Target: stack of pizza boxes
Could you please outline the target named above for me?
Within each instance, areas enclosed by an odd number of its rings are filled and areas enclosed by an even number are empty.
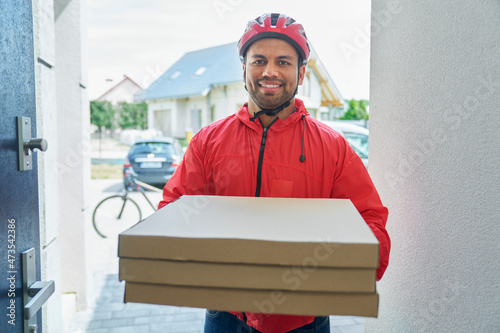
[[[200,196],[183,196],[119,235],[120,279],[125,281],[125,302],[160,304],[204,308],[215,310],[300,315],[333,315],[378,316],[378,296],[375,285],[378,260],[379,243],[349,199],[312,199]]]

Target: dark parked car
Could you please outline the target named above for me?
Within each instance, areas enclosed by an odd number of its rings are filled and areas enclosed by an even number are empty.
[[[147,139],[139,140],[132,145],[130,150],[124,161],[124,184],[127,188],[130,185],[126,175],[129,173],[140,181],[147,183],[162,189],[174,172],[181,160],[182,152],[180,144],[174,138],[158,138],[156,139]]]

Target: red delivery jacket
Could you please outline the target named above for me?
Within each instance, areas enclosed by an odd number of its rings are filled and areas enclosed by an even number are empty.
[[[261,124],[259,120],[251,121],[246,103],[237,113],[203,128],[193,138],[189,145],[183,160],[164,188],[159,209],[183,195],[259,196],[266,197],[323,198],[346,198],[350,199],[380,242],[380,260],[377,272],[377,281],[381,278],[388,264],[390,248],[390,239],[385,227],[389,210],[383,205],[367,171],[361,160],[341,135],[326,125],[310,117],[301,100],[295,99],[296,111],[283,120],[279,119],[266,129]],[[315,317],[249,313],[246,313],[246,323],[264,333],[276,333],[285,332],[312,322]],[[243,320],[243,313],[231,312]],[[301,163],[301,155],[306,157]]]

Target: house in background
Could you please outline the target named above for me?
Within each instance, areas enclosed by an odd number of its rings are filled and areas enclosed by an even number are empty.
[[[145,101],[148,105],[148,123],[150,128],[159,130],[166,136],[184,138],[188,132],[195,133],[203,127],[213,122],[235,113],[248,99],[248,94],[244,88],[242,66],[238,55],[236,43],[231,43],[186,53],[182,57],[144,91],[136,97],[136,101]],[[298,97],[303,100],[310,114],[315,118],[328,120],[333,119],[333,115],[338,108],[343,108],[346,103],[314,51],[312,50],[303,85],[299,86]]]
[[[123,80],[118,83],[105,92],[105,93],[95,100],[97,101],[108,101],[115,105],[121,102],[134,103],[134,95],[140,94],[144,89],[141,87],[129,77],[125,74]]]

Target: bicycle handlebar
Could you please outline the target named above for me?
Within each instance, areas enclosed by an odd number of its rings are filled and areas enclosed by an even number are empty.
[[[158,193],[162,193],[163,192],[162,190],[158,188],[148,184],[140,181],[135,178],[133,178],[134,183],[135,183],[140,186]]]
[[[135,186],[133,185],[137,185],[137,190],[139,190],[139,187],[142,187],[158,193],[163,193],[162,189],[160,189],[151,185],[138,180],[134,174],[135,173],[131,170],[127,170],[125,173],[124,177],[126,177],[129,182],[131,188]]]

